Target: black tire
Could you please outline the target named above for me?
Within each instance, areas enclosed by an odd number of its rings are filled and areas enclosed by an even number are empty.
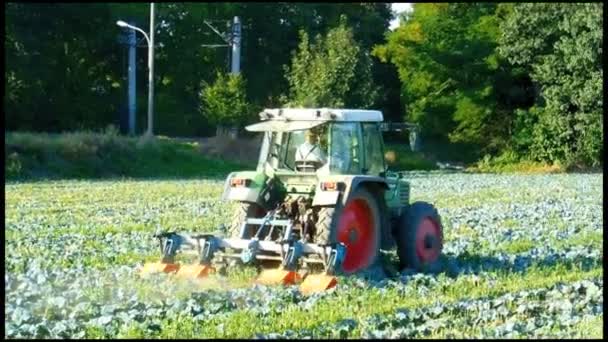
[[[231,224],[229,232],[229,236],[233,238],[241,238],[240,232],[242,225],[246,218],[259,218],[263,217],[265,213],[264,209],[255,203],[240,202],[238,206],[235,210],[232,217]],[[251,232],[246,230],[244,238],[251,238]]]
[[[358,188],[350,197],[345,205],[339,203],[334,207],[324,207],[320,208],[316,225],[315,243],[320,244],[327,244],[337,242],[337,233],[338,225],[343,209],[349,205],[353,201],[357,199],[363,199],[368,205],[372,213],[373,218],[372,220],[374,228],[373,230],[375,243],[373,247],[374,253],[370,260],[370,264],[354,272],[364,271],[375,265],[378,259],[381,240],[381,213],[377,198],[365,188]]]
[[[315,225],[316,229],[315,238],[314,243],[323,245],[325,244],[329,244],[331,235],[332,228],[335,224],[332,225],[333,219],[335,215],[336,208],[332,207],[321,207],[318,213],[318,219]]]
[[[443,229],[440,217],[435,207],[427,202],[416,202],[404,208],[399,221],[399,225],[395,233],[395,238],[397,246],[397,253],[399,257],[401,269],[409,267],[421,272],[437,272],[441,267],[440,262],[440,258],[443,247]],[[439,233],[428,233],[421,237],[423,245],[418,246],[426,252],[429,256],[427,260],[421,258],[416,249],[416,236],[419,229],[429,229],[432,231],[438,227]],[[423,228],[422,222],[426,219],[430,220],[436,225],[434,229],[427,228],[430,227],[428,221],[426,221]]]
[[[381,236],[380,249],[389,250],[394,247],[394,239],[392,233],[392,224],[390,214],[391,216],[390,210],[384,200],[377,202],[379,203],[379,207],[381,214]],[[385,193],[381,193],[382,199]]]

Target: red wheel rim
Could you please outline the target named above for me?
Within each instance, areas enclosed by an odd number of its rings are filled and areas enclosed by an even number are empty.
[[[439,226],[435,221],[428,217],[425,217],[418,226],[416,234],[416,253],[421,262],[425,263],[434,261],[439,257],[441,249],[441,234]]]
[[[343,209],[338,226],[337,237],[338,241],[344,243],[346,247],[346,251],[342,267],[345,272],[350,273],[357,271],[368,266],[375,253],[376,238],[374,232],[374,222],[371,209],[365,201],[361,199],[356,199],[352,201]]]

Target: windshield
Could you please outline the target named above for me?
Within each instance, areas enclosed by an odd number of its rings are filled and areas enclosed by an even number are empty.
[[[345,122],[343,123],[336,123],[332,125],[331,134],[331,145],[330,168],[331,174],[356,174],[360,173],[359,133],[358,130],[359,124],[352,122]]]
[[[310,173],[315,171],[328,174],[359,174],[361,170],[360,141],[359,123],[353,122],[328,123],[311,129],[282,132],[271,132],[271,146],[268,157],[272,167],[279,170]]]
[[[305,130],[301,130],[299,131],[285,132],[286,137],[286,141],[281,147],[281,153],[280,160],[283,161],[283,165],[279,165],[280,169],[281,166],[286,167],[291,170],[295,170],[295,156],[297,148],[304,143],[305,139]]]
[[[271,147],[269,157],[272,166],[277,169],[304,172],[314,172],[314,170],[303,169],[298,167],[297,163],[304,161],[310,161],[315,159],[323,164],[327,161],[328,149],[328,125],[324,124],[308,130],[299,130],[284,132],[271,132]],[[321,166],[317,164],[317,168]]]

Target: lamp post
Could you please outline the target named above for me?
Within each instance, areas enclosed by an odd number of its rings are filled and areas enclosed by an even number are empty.
[[[154,5],[155,4],[151,3],[150,14],[151,15],[150,22],[150,39],[148,36],[143,30],[137,27],[131,25],[125,22],[120,20],[115,23],[120,27],[129,28],[138,31],[143,34],[148,44],[148,57],[149,79],[148,109],[148,126],[147,131],[145,135],[152,136],[153,132],[153,101],[154,85],[153,80],[154,60],[153,56],[154,40]]]

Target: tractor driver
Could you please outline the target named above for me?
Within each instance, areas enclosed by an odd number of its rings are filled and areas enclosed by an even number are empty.
[[[327,158],[318,143],[318,134],[311,129],[310,129],[305,132],[305,142],[297,148],[295,157],[296,165],[303,163],[306,165],[310,164],[310,165],[315,167],[315,169],[327,163]]]

